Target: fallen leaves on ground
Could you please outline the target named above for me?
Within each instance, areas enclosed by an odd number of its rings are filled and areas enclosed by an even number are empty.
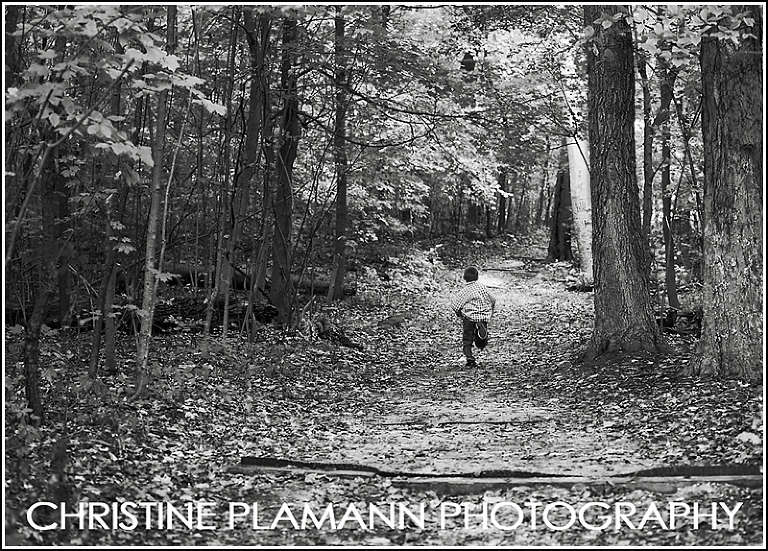
[[[246,456],[357,464],[435,474],[510,466],[546,472],[608,474],[661,465],[763,464],[762,386],[736,381],[701,381],[681,375],[691,355],[685,342],[674,355],[662,357],[621,357],[587,373],[568,368],[592,332],[592,294],[567,292],[562,281],[530,251],[505,248],[480,257],[494,280],[500,308],[490,327],[491,341],[475,371],[462,370],[459,329],[447,305],[459,282],[451,276],[465,259],[446,259],[415,292],[399,287],[396,279],[377,291],[375,304],[351,301],[322,310],[363,347],[359,351],[318,340],[306,331],[283,332],[266,327],[253,344],[234,338],[219,342],[205,358],[184,333],[156,337],[153,347],[151,392],[144,400],[130,402],[132,343],[123,341],[121,374],[91,382],[85,375],[89,334],[65,339],[56,334],[44,340],[46,399],[52,423],[39,429],[23,422],[21,372],[6,364],[6,504],[11,519],[9,541],[41,545],[443,545],[751,545],[762,541],[763,491],[718,483],[671,487],[673,493],[605,486],[598,495],[590,485],[513,487],[502,491],[447,496],[398,484],[397,478],[336,478],[319,473],[237,473],[226,470]],[[565,503],[577,509],[591,502],[628,503],[645,512],[653,503],[663,512],[670,502],[743,504],[735,525],[665,527],[669,512],[638,530],[626,523],[590,531],[579,524],[567,529],[531,524],[531,512],[514,531],[464,522],[453,516],[440,526],[438,513],[462,503],[477,507],[530,502]],[[212,503],[211,530],[189,528],[178,522],[175,528],[33,530],[25,515],[32,504],[53,499],[51,451],[62,435],[67,437],[66,486],[72,503],[168,502],[176,505]],[[347,528],[296,530],[285,518],[272,529],[254,529],[247,509],[257,502],[265,519],[273,518],[285,503],[300,512],[307,503],[319,512],[330,503],[341,514],[399,503],[425,508],[425,525],[360,527],[351,516]],[[514,509],[507,505],[497,519],[504,527],[516,523]],[[407,312],[401,327],[377,324],[382,318]],[[552,524],[569,521],[568,509],[552,508]],[[6,346],[16,346],[19,336],[7,331]],[[526,259],[508,263],[515,252]],[[598,522],[592,509],[586,519]]]

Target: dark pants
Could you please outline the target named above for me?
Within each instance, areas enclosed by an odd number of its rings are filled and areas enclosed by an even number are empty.
[[[480,339],[478,332],[478,325],[483,327],[483,334],[487,336],[487,322],[474,322],[465,317],[462,319],[463,325],[463,332],[462,336],[463,352],[468,361],[474,361],[474,357],[472,351],[473,344],[477,344],[480,349],[485,348],[485,340]]]

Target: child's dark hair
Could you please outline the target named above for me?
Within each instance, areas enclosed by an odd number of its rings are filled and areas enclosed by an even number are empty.
[[[467,267],[464,272],[464,281],[468,282],[478,281],[479,274],[477,268],[473,267]]]

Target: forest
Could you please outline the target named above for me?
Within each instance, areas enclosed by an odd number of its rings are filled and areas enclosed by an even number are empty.
[[[763,5],[72,5],[4,3],[4,297],[4,546],[94,545],[730,545],[763,543],[764,478]],[[463,364],[461,324],[450,309],[470,265],[497,302],[475,370]],[[714,507],[700,527],[693,503]],[[617,513],[601,526],[596,501]],[[537,526],[537,509],[520,510],[527,501],[545,504]]]

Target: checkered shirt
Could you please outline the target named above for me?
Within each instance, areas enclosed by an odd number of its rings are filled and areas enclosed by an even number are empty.
[[[456,315],[461,314],[473,321],[490,321],[492,315],[495,309],[496,300],[490,293],[486,287],[477,281],[473,281],[466,284],[451,301],[451,308]]]

